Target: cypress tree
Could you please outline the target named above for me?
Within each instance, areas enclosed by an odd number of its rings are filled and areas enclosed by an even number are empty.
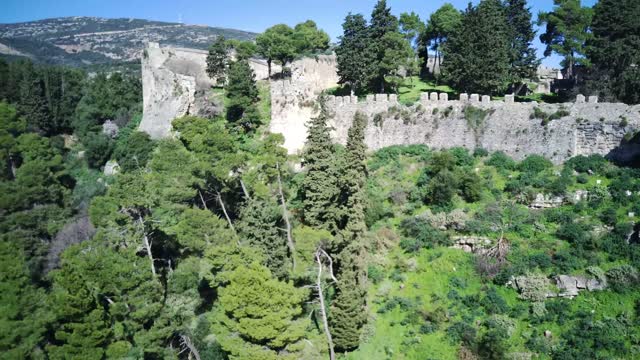
[[[343,36],[340,37],[340,42],[336,50],[336,55],[339,79],[339,83],[348,85],[353,93],[360,93],[366,86],[370,79],[365,65],[371,61],[368,29],[366,21],[361,14],[354,15],[350,14],[345,18],[343,25]]]
[[[341,176],[341,190],[342,218],[345,222],[339,237],[341,239],[336,250],[338,263],[338,281],[336,285],[336,297],[333,301],[330,320],[330,325],[336,349],[340,351],[352,350],[358,346],[361,330],[366,321],[365,301],[366,297],[366,278],[364,270],[364,255],[362,239],[366,229],[364,217],[364,187],[366,179],[366,146],[364,142],[364,131],[366,127],[366,116],[360,113],[356,113],[353,123],[349,130],[344,166]]]
[[[507,20],[510,28],[510,50],[511,82],[520,85],[516,92],[517,94],[523,85],[521,81],[535,77],[538,66],[540,62],[537,58],[535,49],[532,46],[532,42],[535,36],[535,31],[533,30],[532,15],[529,7],[527,7],[527,0],[505,0]]]
[[[503,92],[509,82],[511,53],[510,49],[509,30],[505,9],[500,0],[484,0],[476,8],[470,5],[464,13],[461,27],[446,42],[444,51],[445,55],[442,72],[449,84],[460,91],[494,94]]]
[[[390,33],[399,33],[399,26],[398,19],[391,14],[391,10],[387,5],[386,0],[379,0],[372,13],[369,30],[369,42],[374,61],[369,62],[371,67],[370,72],[372,81],[371,88],[384,92],[385,88],[385,75],[389,72],[382,63],[385,56],[386,48],[383,40],[385,36]]]
[[[220,35],[210,47],[206,60],[206,71],[210,78],[220,85],[224,83],[225,78],[229,64],[228,52],[230,47],[225,38],[226,37]]]
[[[259,100],[259,92],[256,84],[255,75],[247,60],[240,60],[232,64],[229,70],[227,90],[229,101],[227,109],[227,120],[234,125],[244,129],[244,131],[249,131],[258,127],[261,123],[259,112],[257,109],[257,103]]]
[[[619,100],[631,104],[640,103],[640,94],[638,90],[640,86],[640,21],[640,2],[633,0],[602,0],[595,5],[593,22],[591,27],[593,36],[588,48],[588,56],[594,68],[594,78],[591,86],[604,98],[611,100]]]
[[[303,182],[303,206],[305,223],[313,227],[330,231],[335,233],[337,229],[337,213],[335,206],[339,193],[335,170],[335,164],[334,147],[330,137],[330,129],[327,124],[330,116],[325,98],[319,98],[319,104],[320,110],[318,116],[312,119],[308,127],[308,135],[303,157],[303,165],[306,170],[306,175]]]
[[[18,109],[21,114],[27,119],[28,124],[31,128],[35,129],[44,134],[48,133],[51,130],[48,104],[45,95],[45,86],[42,78],[35,67],[29,62],[24,66],[19,90],[20,98]]]

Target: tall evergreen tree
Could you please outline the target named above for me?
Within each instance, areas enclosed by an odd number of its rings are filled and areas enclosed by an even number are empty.
[[[349,131],[344,166],[340,175],[341,191],[341,199],[343,220],[342,229],[338,237],[339,241],[333,252],[337,254],[338,266],[338,281],[336,285],[336,295],[331,307],[330,326],[336,349],[344,352],[358,347],[361,330],[366,321],[365,301],[366,297],[366,278],[364,270],[363,237],[366,231],[365,216],[365,193],[364,188],[367,174],[366,167],[366,146],[364,142],[364,131],[366,127],[366,115],[357,112]]]
[[[278,205],[269,201],[258,199],[251,199],[240,212],[240,219],[237,223],[236,229],[238,230],[241,240],[249,247],[260,249],[265,256],[265,264],[271,271],[273,275],[279,278],[284,278],[287,276],[290,262],[288,251],[287,242],[283,229],[285,225],[282,216],[281,210]]]
[[[595,4],[593,22],[591,26],[593,37],[588,44],[587,55],[593,66],[594,78],[591,87],[606,99],[617,100],[632,104],[640,103],[640,58],[640,2],[632,0],[602,0]]]
[[[462,24],[459,30],[449,37],[444,50],[445,57],[442,71],[445,78],[451,86],[460,91],[490,94],[498,94],[504,91],[509,81],[510,46],[508,25],[504,7],[500,0],[484,0],[476,7],[469,5],[463,16]]]
[[[519,93],[524,84],[521,82],[525,79],[532,79],[536,74],[537,68],[540,62],[537,58],[535,50],[531,44],[535,36],[535,31],[533,30],[532,15],[529,7],[527,7],[527,0],[507,0],[505,1],[507,19],[510,27],[510,45],[511,51],[510,64],[511,82],[519,85],[514,93]]]
[[[302,188],[304,219],[305,223],[313,227],[328,230],[335,233],[337,229],[336,208],[336,203],[339,193],[335,171],[334,156],[334,146],[331,140],[328,122],[331,116],[325,98],[320,98],[318,102],[320,107],[318,116],[312,119],[308,127],[308,133],[307,140],[303,155],[303,165],[306,172]]]
[[[541,42],[546,45],[544,55],[549,56],[554,52],[564,57],[562,64],[566,70],[567,78],[574,79],[574,69],[576,65],[589,65],[588,59],[584,58],[585,50],[585,45],[590,36],[590,27],[593,13],[591,8],[581,6],[581,0],[554,0],[554,7],[553,11],[545,13],[540,13],[538,19],[538,25],[546,25],[545,33],[540,35]]]
[[[398,20],[395,16],[391,14],[391,10],[387,5],[386,0],[379,0],[375,6],[371,16],[369,31],[369,43],[373,57],[373,61],[369,63],[372,80],[371,88],[384,93],[385,89],[385,76],[389,73],[389,69],[382,64],[386,51],[384,38],[387,34],[394,33],[399,33],[399,25]]]
[[[360,93],[367,85],[370,80],[366,64],[371,61],[367,22],[361,14],[354,15],[350,14],[345,19],[343,25],[343,34],[340,38],[339,44],[336,48],[336,54],[339,79],[339,84],[347,84],[353,93]]]
[[[259,92],[256,84],[255,75],[247,60],[241,60],[233,63],[230,68],[228,77],[227,94],[229,101],[227,109],[227,120],[232,124],[247,131],[257,128],[261,123],[260,116],[257,107]]]
[[[45,134],[49,133],[52,129],[50,116],[50,111],[46,97],[44,81],[38,72],[38,69],[29,62],[22,70],[21,79],[19,86],[19,91],[20,97],[18,110],[27,120],[28,125],[33,129]]]
[[[210,46],[206,60],[206,71],[209,77],[219,85],[224,84],[226,75],[229,65],[229,55],[230,45],[227,41],[224,36],[221,35],[216,37],[214,43]]]

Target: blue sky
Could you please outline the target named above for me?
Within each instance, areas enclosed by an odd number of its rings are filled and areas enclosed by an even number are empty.
[[[87,16],[137,18],[176,22],[180,19],[189,24],[200,24],[259,32],[276,23],[285,23],[291,25],[309,19],[316,21],[320,27],[329,33],[334,41],[341,33],[341,23],[348,12],[369,14],[377,0],[195,0],[155,0],[151,1],[133,0],[3,0],[0,6],[0,23],[11,23],[66,16]],[[416,11],[423,19],[447,1],[419,0],[387,0],[394,14],[398,15],[406,11]],[[547,11],[552,8],[553,0],[529,0],[534,16],[540,11]],[[461,9],[465,8],[469,0],[448,0],[455,6]],[[543,61],[544,65],[557,66],[560,59],[554,56]],[[597,0],[583,0],[584,5],[592,6]],[[542,57],[542,45],[536,40],[539,56]]]

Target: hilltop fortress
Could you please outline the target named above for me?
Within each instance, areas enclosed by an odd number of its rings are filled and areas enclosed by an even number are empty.
[[[597,98],[580,96],[573,103],[555,104],[518,103],[509,95],[503,100],[496,101],[487,96],[461,94],[459,99],[450,100],[446,93],[422,93],[419,101],[409,106],[398,103],[397,95],[377,94],[360,98],[353,96],[326,98],[332,117],[331,124],[334,141],[344,144],[355,113],[359,111],[367,115],[368,121],[364,140],[371,151],[393,145],[424,144],[435,149],[461,146],[472,150],[479,147],[492,151],[501,150],[518,160],[530,154],[540,154],[558,164],[575,155],[601,154],[624,162],[640,154],[640,146],[627,142],[640,128],[640,105],[632,106],[619,103],[599,103]],[[204,71],[206,52],[183,49],[160,48],[153,45],[145,51],[142,64],[144,115],[140,128],[155,138],[170,136],[172,119],[188,114],[199,115],[206,112],[206,93],[212,84]],[[303,148],[307,133],[306,124],[315,114],[317,96],[325,90],[336,86],[338,81],[335,56],[320,55],[315,58],[305,58],[294,62],[291,66],[292,79],[271,81],[271,113],[270,132],[283,133],[288,153],[298,153]],[[259,80],[267,78],[266,63],[254,59],[251,64]],[[543,117],[557,118],[546,122],[541,121]]]

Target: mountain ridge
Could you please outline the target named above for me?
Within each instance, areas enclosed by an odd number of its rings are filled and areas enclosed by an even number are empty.
[[[84,16],[73,16],[44,19],[32,21],[7,24],[0,24],[0,56],[7,58],[29,58],[36,62],[51,64],[76,66],[113,65],[138,61],[145,43],[154,42],[166,45],[200,49],[205,49],[220,35],[231,39],[250,40],[255,39],[256,33],[241,30],[203,25],[196,25],[131,18],[108,18]]]

